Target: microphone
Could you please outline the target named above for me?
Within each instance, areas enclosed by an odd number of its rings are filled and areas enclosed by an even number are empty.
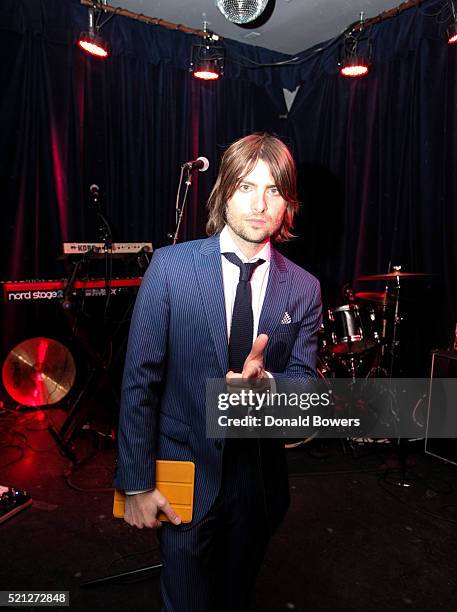
[[[98,201],[99,195],[99,186],[95,184],[92,184],[89,188],[90,193],[95,201]]]
[[[183,164],[183,168],[187,169],[190,171],[197,169],[201,172],[202,172],[206,171],[209,167],[209,161],[206,157],[200,156],[202,157],[199,157],[195,160],[187,162]]]

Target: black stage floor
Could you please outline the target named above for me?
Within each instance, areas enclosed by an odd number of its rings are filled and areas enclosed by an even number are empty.
[[[286,520],[271,542],[256,588],[253,610],[257,612],[307,611],[378,612],[421,611],[453,611],[457,609],[457,468],[424,454],[424,441],[408,442],[407,451],[411,488],[401,488],[388,484],[380,478],[386,470],[397,466],[394,444],[364,443],[351,448],[347,442],[314,440],[288,453],[292,502]],[[112,492],[110,488],[115,450],[105,431],[82,430],[76,441],[77,455],[85,460],[72,472],[68,459],[62,455],[47,430],[49,423],[62,423],[64,412],[59,409],[17,411],[12,408],[0,413],[0,483],[29,490],[34,504],[1,525],[0,590],[69,590],[70,610],[89,612],[96,610],[154,612],[160,610],[158,573],[149,573],[140,580],[129,579],[122,583],[83,587],[84,581],[156,564],[160,561],[154,532],[147,530],[137,530],[111,517]]]

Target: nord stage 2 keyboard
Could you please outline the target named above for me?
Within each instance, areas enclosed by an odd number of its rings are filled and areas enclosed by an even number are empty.
[[[21,302],[40,301],[59,300],[64,299],[65,288],[67,284],[67,280],[31,280],[27,281],[9,281],[3,282],[3,294],[5,302]],[[105,279],[101,278],[93,278],[95,279],[79,280],[75,281],[70,296],[82,295],[85,297],[101,297],[106,296],[107,283]],[[111,295],[118,295],[128,293],[136,293],[142,281],[142,277],[136,277],[132,278],[114,278],[109,281],[108,286]]]

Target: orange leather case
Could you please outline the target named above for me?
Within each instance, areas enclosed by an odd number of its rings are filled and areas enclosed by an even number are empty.
[[[193,513],[194,481],[195,477],[195,463],[188,461],[180,461],[156,460],[156,488],[165,496],[181,518],[183,523],[187,523],[191,522]],[[113,513],[114,517],[119,518],[124,518],[124,495],[121,491],[115,490],[114,494]],[[158,517],[160,521],[168,521],[166,514],[160,513]]]

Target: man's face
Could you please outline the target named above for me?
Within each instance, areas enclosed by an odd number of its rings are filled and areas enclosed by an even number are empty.
[[[241,247],[243,243],[250,243],[261,244],[278,231],[282,224],[287,204],[280,194],[267,164],[260,159],[251,172],[243,178],[233,196],[228,200],[226,208],[226,222],[230,229],[233,237]]]

